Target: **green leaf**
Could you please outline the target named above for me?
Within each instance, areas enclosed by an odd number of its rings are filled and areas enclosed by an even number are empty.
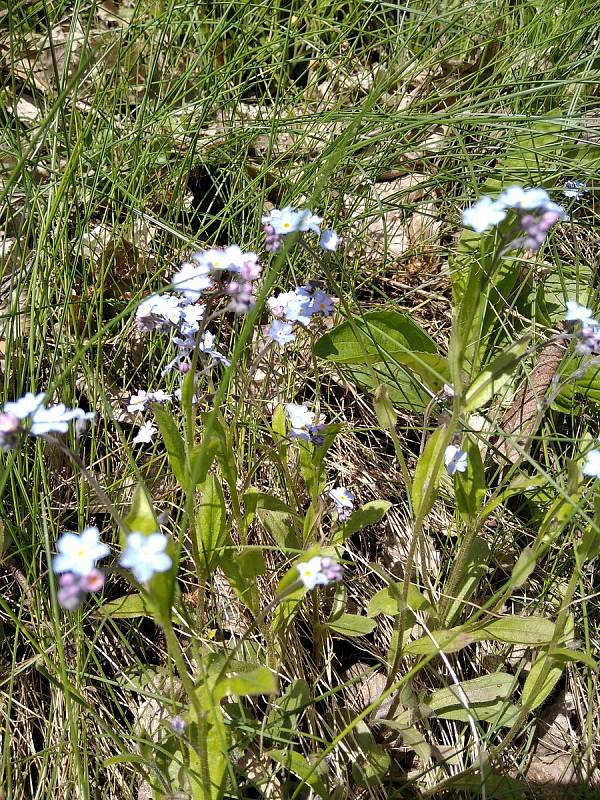
[[[300,468],[309,496],[315,497],[324,491],[326,483],[326,473],[324,460],[327,453],[341,429],[341,425],[329,425],[321,432],[324,440],[322,445],[316,446],[304,441],[298,442],[300,459]]]
[[[288,748],[284,750],[274,750],[266,751],[266,754],[279,764],[292,773],[303,783],[310,787],[315,794],[323,798],[329,797],[329,793],[327,787],[319,773],[324,771],[327,767],[326,761],[322,761],[323,768],[315,767],[304,757],[299,753],[294,750]],[[313,759],[318,760],[318,754],[313,753]]]
[[[94,616],[100,616],[107,617],[114,619],[146,617],[153,617],[152,610],[147,601],[141,594],[135,593],[136,594],[126,595],[104,603],[95,612]]]
[[[462,473],[457,473],[454,484],[457,507],[462,517],[467,524],[474,524],[481,509],[486,493],[486,489],[484,469],[479,449],[472,437],[467,436],[464,441],[463,448],[467,454],[467,470]]]
[[[223,475],[231,492],[237,494],[237,466],[230,439],[230,435],[218,419],[213,422],[212,435],[216,448],[216,456]]]
[[[311,704],[311,694],[309,685],[303,678],[291,682],[285,693],[279,697],[271,701],[271,708],[265,729],[267,733],[272,739],[283,738],[287,740],[291,734],[295,736],[301,714]]]
[[[170,618],[175,589],[175,578],[178,566],[178,556],[173,543],[170,539],[165,552],[172,558],[172,567],[167,571],[155,574],[147,584],[147,589],[151,605],[158,615],[164,618]],[[130,511],[124,520],[128,528],[132,531],[137,531],[147,536],[160,530],[154,511],[153,505],[144,485],[140,482],[136,487]],[[121,538],[123,546],[125,545],[125,535],[121,531]]]
[[[389,771],[391,766],[391,759],[385,748],[382,745],[374,744],[365,751],[356,753],[352,761],[352,774],[357,784],[365,788],[373,788],[379,786]]]
[[[434,655],[440,652],[449,653],[456,652],[476,641],[472,634],[458,629],[451,629],[449,630],[437,630],[431,631],[431,635],[436,643],[435,645],[429,636],[425,636],[411,642],[405,646],[404,651],[407,654],[418,655]]]
[[[356,384],[365,388],[370,396],[378,386],[385,385],[389,392],[391,402],[399,408],[417,412],[424,411],[431,399],[431,393],[424,388],[421,380],[406,368],[399,366],[391,361],[381,361],[373,364],[370,370],[366,365],[358,365],[347,366],[343,368],[348,371],[350,379]]]
[[[197,689],[196,694],[201,710],[200,714],[196,713],[195,705],[191,704],[189,713],[193,724],[189,726],[188,733],[192,745],[188,750],[190,768],[188,773],[193,789],[192,796],[208,800],[222,800],[227,782],[227,772],[229,761],[230,739],[228,727],[225,723],[221,706],[217,698],[209,686],[210,681],[204,681]],[[205,754],[208,771],[208,785],[205,785],[202,779],[204,769],[200,753]]]
[[[378,421],[383,430],[395,431],[397,422],[397,414],[391,401],[388,388],[380,384],[375,390],[373,396],[373,403]]]
[[[517,683],[515,677],[507,673],[498,672],[493,674],[481,676],[472,680],[460,682],[461,689],[468,702],[469,711],[474,718],[481,721],[496,719],[506,711],[513,719],[517,711],[512,707],[507,705],[507,701],[515,690]],[[427,704],[433,715],[440,718],[468,722],[469,716],[464,704],[459,698],[460,694],[456,686],[452,685],[435,691],[428,697]],[[505,725],[510,724],[502,718]]]
[[[203,438],[201,444],[193,448],[190,454],[190,466],[191,480],[194,486],[204,483],[207,477],[209,471],[222,445],[221,439],[218,431],[213,429],[210,433],[206,433]]]
[[[598,671],[598,663],[588,654],[580,650],[569,648],[571,647],[551,647],[548,651],[548,656],[553,659],[559,664],[562,662],[579,662],[593,670]]]
[[[549,696],[556,686],[562,675],[565,663],[563,659],[556,659],[545,652],[541,652],[533,664],[524,684],[521,701],[531,711],[540,706]]]
[[[443,427],[439,427],[433,433],[428,440],[424,449],[417,463],[412,488],[412,502],[414,514],[419,518],[426,516],[434,505],[437,496],[444,463],[444,455],[446,440],[446,431]]]
[[[354,511],[346,523],[336,531],[333,537],[332,544],[336,545],[345,541],[348,537],[361,530],[380,521],[389,510],[392,504],[387,501],[380,500],[378,501],[370,501]]]
[[[366,314],[351,323],[347,321],[338,326],[316,342],[314,352],[319,357],[347,367],[355,381],[375,391],[380,384],[389,388],[391,402],[405,408],[419,408],[428,402],[427,394],[419,389],[419,383],[410,377],[411,373],[420,378],[432,392],[437,392],[449,378],[448,361],[438,354],[435,342],[407,315],[392,311],[379,311]],[[365,367],[370,364],[378,380],[373,380],[373,372]]]
[[[475,537],[470,545],[462,573],[457,583],[453,599],[444,620],[447,625],[451,625],[458,619],[466,601],[470,598],[479,585],[482,577],[486,571],[490,555],[490,547],[482,537]],[[472,465],[469,461],[469,470]]]
[[[472,792],[477,799],[483,797],[482,783],[485,788],[485,796],[493,800],[522,800],[530,795],[526,786],[515,779],[502,774],[488,772],[482,781],[479,775],[469,775],[459,777],[452,781],[452,788],[458,790],[464,790]]]
[[[315,354],[320,358],[340,364],[364,363],[367,356],[372,364],[388,357],[394,359],[401,359],[405,356],[412,358],[415,353],[437,353],[436,343],[409,315],[391,311],[375,311],[354,319],[354,325],[347,321],[339,325],[316,342],[314,348]],[[356,338],[355,329],[360,334],[360,342]]]
[[[142,482],[136,486],[130,510],[124,521],[131,531],[138,531],[147,535],[158,531],[159,527],[151,500]],[[125,543],[125,535],[121,532],[122,542],[123,546]]]
[[[277,605],[273,614],[272,628],[276,633],[281,633],[289,626],[308,590],[299,580],[299,574],[295,564],[304,563],[314,556],[319,555],[319,547],[315,546],[306,551],[285,574],[278,585],[276,596],[282,598]]]
[[[595,493],[594,500],[594,513],[592,522],[586,529],[580,542],[577,546],[577,555],[580,563],[595,559],[600,553],[600,495]]]
[[[283,404],[278,404],[275,408],[273,414],[271,425],[273,431],[276,435],[275,439],[278,444],[280,439],[282,443],[286,443],[289,441],[287,437],[287,427],[288,423],[285,408]]]
[[[170,466],[181,487],[187,488],[187,479],[185,465],[185,447],[183,438],[177,426],[170,413],[159,404],[155,403],[152,407],[155,420],[159,429],[166,448]]]
[[[223,548],[226,543],[226,513],[224,497],[220,482],[214,474],[209,474],[201,487],[201,502],[196,517],[195,532],[198,550],[202,561],[197,567],[202,570],[206,577],[210,576],[222,558]]]
[[[402,581],[385,587],[372,596],[368,604],[367,611],[367,617],[374,617],[380,614],[384,614],[390,616],[395,616],[401,611],[403,606],[402,597],[403,586]],[[433,612],[434,610],[430,603],[420,592],[414,584],[409,584],[407,600],[407,607],[414,611],[420,610]]]
[[[269,495],[260,495],[256,500],[256,512],[261,522],[282,550],[300,550],[300,545],[298,534],[302,527],[302,519],[287,506]]]
[[[409,748],[414,751],[423,763],[427,763],[432,754],[432,748],[425,739],[422,733],[416,728],[408,726],[399,730],[403,746]]]
[[[509,581],[509,585],[516,588],[524,585],[534,570],[537,562],[533,549],[530,547],[525,547],[519,556],[513,568]]]
[[[517,366],[521,363],[522,357],[528,348],[531,338],[530,336],[525,336],[517,342],[508,347],[505,351],[491,362],[472,382],[465,395],[465,412],[470,413],[480,408],[488,403],[510,379]]]
[[[481,513],[481,518],[486,519],[498,506],[511,497],[523,494],[538,487],[545,486],[548,482],[547,476],[536,476],[520,475],[516,477],[502,490],[492,499],[487,503]]]
[[[370,618],[358,615],[343,613],[334,620],[327,623],[327,627],[334,632],[349,637],[355,637],[367,635],[372,632],[375,626],[375,622]]]
[[[432,754],[432,749],[425,739],[422,733],[417,729],[411,726],[411,719],[412,715],[410,710],[406,710],[392,719],[384,718],[378,718],[378,724],[389,728],[399,733],[401,737],[403,745],[415,751],[415,752],[424,763],[428,761]],[[415,699],[415,707],[417,706],[416,697]]]
[[[227,548],[228,554],[220,560],[220,565],[230,585],[244,604],[257,616],[260,612],[260,599],[256,580],[258,576],[264,574],[266,566],[262,552],[254,548],[249,548],[238,553],[231,539]]]
[[[266,667],[262,666],[251,670],[240,672],[234,675],[228,676],[219,683],[215,689],[215,696],[222,697],[229,695],[240,697],[255,695],[273,694],[278,692],[278,682],[277,675]]]
[[[431,635],[446,653],[455,652],[474,642],[488,640],[516,644],[525,644],[531,646],[538,646],[550,643],[553,639],[555,627],[553,622],[543,617],[522,617],[514,615],[500,618],[475,629],[466,629],[462,627],[432,631]],[[425,655],[438,653],[438,648],[434,645],[429,636],[424,636],[409,643],[405,649],[406,653]]]
[[[508,643],[535,646],[546,644],[553,640],[555,629],[555,623],[545,617],[512,615],[499,618],[477,629],[474,633],[478,641],[486,639]]]

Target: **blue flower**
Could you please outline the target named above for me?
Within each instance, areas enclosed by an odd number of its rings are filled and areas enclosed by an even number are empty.
[[[324,250],[333,252],[337,251],[339,245],[340,239],[338,235],[335,230],[326,230],[322,232],[319,244],[320,248]]]
[[[593,317],[593,311],[587,307],[581,305],[575,301],[569,299],[566,303],[567,311],[565,315],[565,321],[576,322],[580,322],[589,325],[597,325],[596,321]]]
[[[281,347],[294,341],[295,337],[293,326],[289,323],[278,320],[273,320],[267,333],[267,337],[271,339]]]
[[[110,548],[99,540],[99,532],[98,528],[91,526],[84,529],[80,534],[70,533],[63,534],[57,542],[58,554],[53,558],[52,568],[55,573],[64,573],[69,572],[75,575],[84,576],[90,574],[95,568],[96,560],[106,557],[110,552]]]
[[[468,460],[467,453],[454,445],[449,445],[446,449],[444,458],[447,471],[451,476],[458,472],[462,473],[466,471],[468,464]]]
[[[471,227],[476,233],[481,233],[485,231],[490,227],[494,227],[504,220],[506,216],[505,206],[487,196],[483,196],[482,198],[469,208],[465,209],[462,213],[462,221],[464,226]]]
[[[582,470],[584,475],[600,478],[600,450],[596,449],[591,449],[586,455]]]
[[[168,571],[172,565],[172,558],[165,552],[168,542],[167,537],[158,532],[152,533],[147,536],[135,530],[127,536],[126,547],[119,560],[120,565],[130,569],[138,582],[146,583],[157,573]]]

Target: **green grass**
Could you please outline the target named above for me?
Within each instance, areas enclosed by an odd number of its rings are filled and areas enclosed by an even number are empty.
[[[165,286],[178,263],[192,250],[233,241],[261,252],[261,216],[265,202],[313,206],[339,231],[347,247],[332,263],[346,303],[356,316],[377,308],[407,310],[443,345],[448,341],[451,314],[449,264],[467,268],[458,255],[459,211],[488,186],[506,179],[553,189],[571,178],[586,180],[593,189],[541,256],[558,298],[585,294],[596,279],[597,84],[600,71],[595,2],[466,2],[257,2],[13,2],[0,19],[2,54],[0,77],[0,229],[13,248],[2,264],[2,399],[48,388],[63,402],[98,410],[97,422],[75,447],[119,508],[126,508],[139,477],[145,480],[160,512],[170,512],[167,531],[178,531],[183,503],[160,447],[132,449],[132,423],[119,415],[131,391],[160,385],[160,370],[170,357],[157,337],[136,341],[132,316],[140,298]],[[0,783],[5,799],[136,797],[136,763],[105,761],[136,751],[143,738],[137,711],[146,698],[159,698],[162,708],[177,708],[164,639],[152,621],[100,618],[94,603],[69,616],[57,608],[47,565],[61,532],[97,523],[108,541],[118,539],[108,516],[59,450],[39,442],[2,457],[0,511],[5,533],[0,588],[0,721],[3,731]],[[318,397],[324,414],[345,427],[329,461],[330,480],[355,487],[361,501],[385,497],[395,502],[388,528],[371,529],[350,546],[348,596],[359,612],[382,582],[372,564],[390,558],[385,536],[405,558],[410,523],[394,451],[376,423],[369,393],[340,382],[336,369],[313,361],[306,351],[287,351],[241,409],[232,442],[242,483],[266,489],[286,500],[290,479],[267,440],[271,401]],[[373,664],[386,659],[392,620],[379,616],[375,635],[366,640],[328,639],[321,662],[313,663],[308,610],[290,633],[290,646],[277,665],[283,689],[294,679],[306,679],[317,703],[270,744],[309,757],[332,751],[331,773],[342,783],[330,797],[418,797],[474,761],[469,725],[451,720],[421,720],[427,739],[457,751],[449,768],[434,760],[419,780],[398,766],[394,777],[358,790],[347,767],[364,744],[341,734],[349,720],[378,696],[359,701],[345,670],[352,660]],[[291,771],[261,754],[260,725],[267,711],[259,702],[230,708],[238,740],[231,758],[237,784],[232,796],[295,796]],[[506,612],[555,616],[574,570],[572,539],[593,510],[584,498],[565,538],[555,541],[533,583],[507,600]],[[553,496],[503,503],[486,534],[495,565],[482,596],[489,599],[523,547],[531,543]],[[564,494],[563,473],[580,437],[597,437],[597,409],[586,401],[565,415],[547,414],[536,436],[532,471],[553,474]],[[399,255],[374,257],[364,226],[392,209],[408,223],[412,213],[435,214],[441,226],[429,240],[417,239]],[[192,665],[240,633],[224,616],[224,579],[209,586],[203,629],[180,620],[178,633]],[[597,764],[597,682],[592,669],[569,665],[564,686],[576,699],[577,758]],[[439,534],[454,525],[449,483],[426,526],[431,585],[442,587],[456,553],[456,537]],[[570,608],[581,649],[593,656],[599,645],[593,567],[582,573]],[[269,570],[260,587],[268,603],[288,561],[258,525],[250,543],[264,547]],[[506,310],[492,311],[490,350],[498,349],[531,324]],[[397,429],[412,472],[424,425],[423,414],[405,412]],[[318,274],[299,250],[283,265],[275,283],[283,290]],[[531,747],[534,713],[503,755],[507,771],[523,768]],[[416,689],[439,689],[450,684],[444,663],[435,660],[415,677]],[[417,175],[418,198],[412,185],[381,201],[376,185],[388,174]],[[483,647],[452,662],[461,680],[485,674]],[[258,631],[245,645],[248,662],[272,663],[266,640]],[[230,352],[241,324],[227,321],[219,327],[220,347]],[[262,769],[256,789],[240,761],[245,745]],[[185,593],[199,588],[190,559],[184,559],[180,576]],[[493,749],[503,737],[501,729],[479,726],[483,744]],[[128,591],[125,582],[113,575],[103,596],[112,599]],[[235,411],[239,381],[234,381],[225,401],[225,418]],[[216,386],[207,381],[200,410],[209,410]],[[541,122],[557,126],[553,141],[540,141]],[[256,352],[250,346],[239,362],[242,378]],[[515,284],[531,292],[531,274],[521,270]],[[523,314],[515,291],[509,309]],[[582,156],[580,140],[592,142]]]

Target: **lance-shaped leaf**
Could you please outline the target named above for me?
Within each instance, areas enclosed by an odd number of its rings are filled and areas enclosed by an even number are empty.
[[[434,504],[438,494],[440,481],[444,464],[444,453],[446,437],[446,430],[440,427],[431,435],[417,463],[412,489],[412,504],[415,515],[420,518],[428,514]]]
[[[164,572],[156,573],[147,584],[149,599],[151,605],[162,618],[170,618],[171,608],[175,590],[175,578],[178,566],[178,556],[173,543],[170,539],[166,551],[172,561],[172,565],[170,569]],[[146,536],[160,531],[151,499],[144,486],[141,482],[136,487],[130,511],[124,521],[131,532],[136,531]],[[125,545],[125,536],[122,531],[121,536],[122,545]]]
[[[153,405],[154,417],[159,429],[166,448],[170,466],[174,474],[181,486],[185,488],[187,484],[185,465],[185,448],[183,439],[179,430],[173,418],[169,412],[157,403]]]
[[[201,503],[197,513],[195,530],[198,552],[202,563],[197,565],[208,578],[222,558],[222,550],[226,543],[226,513],[224,497],[220,482],[215,475],[209,474],[201,487]]]
[[[527,351],[531,336],[526,336],[513,344],[487,366],[472,382],[465,395],[465,412],[470,413],[487,404],[501,389],[510,379],[517,366],[521,362],[523,354]]]

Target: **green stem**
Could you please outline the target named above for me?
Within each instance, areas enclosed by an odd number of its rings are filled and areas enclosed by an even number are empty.
[[[190,704],[193,709],[198,729],[198,741],[194,745],[193,750],[198,759],[200,774],[200,784],[195,783],[194,774],[190,774],[194,800],[211,800],[211,785],[207,751],[205,745],[206,716],[199,701],[194,683],[190,675],[178,640],[176,636],[170,619],[164,617],[161,622],[167,645],[169,655],[175,663],[177,670]]]

